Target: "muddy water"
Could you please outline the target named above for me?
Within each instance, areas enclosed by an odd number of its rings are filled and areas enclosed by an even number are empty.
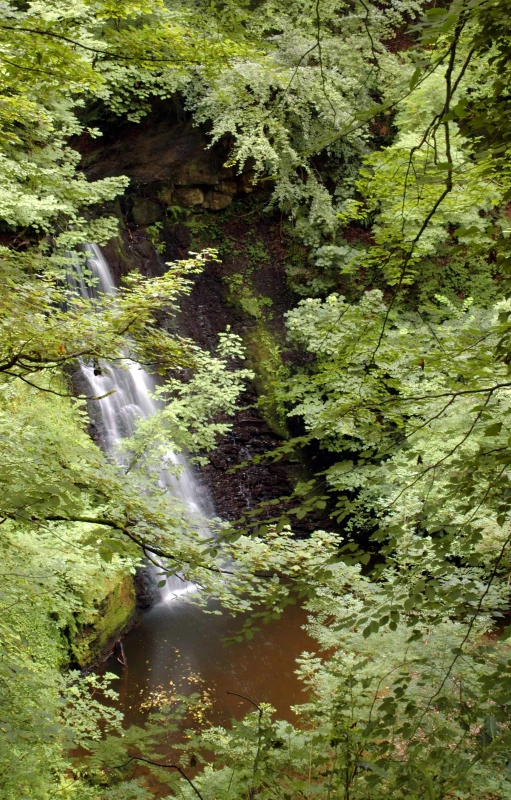
[[[143,723],[147,713],[145,708],[155,693],[176,693],[189,694],[206,689],[211,704],[206,716],[206,724],[229,726],[232,719],[240,719],[254,708],[248,701],[228,694],[232,692],[244,695],[257,703],[266,702],[275,707],[278,718],[297,721],[289,707],[306,701],[307,696],[295,673],[297,656],[304,651],[315,651],[315,643],[303,630],[306,614],[297,606],[288,607],[282,617],[261,628],[251,640],[225,645],[223,640],[238,633],[243,620],[223,615],[209,614],[178,599],[160,603],[144,614],[123,641],[125,666],[113,655],[100,669],[115,673],[121,679],[113,685],[119,693],[118,707],[124,712],[125,726]],[[143,765],[137,763],[131,776],[140,778],[155,799],[169,797],[169,788],[162,770],[159,776],[151,772]],[[170,763],[180,757],[173,745],[182,739],[182,732],[165,735],[157,749],[161,763]],[[195,770],[188,768],[188,776],[193,777]]]
[[[306,614],[297,606],[288,607],[282,617],[262,627],[251,640],[226,645],[223,640],[239,632],[242,620],[225,615],[210,614],[181,600],[177,599],[160,603],[144,614],[123,642],[126,667],[113,655],[101,668],[116,674],[121,678],[114,686],[119,693],[119,707],[124,712],[126,724],[139,723],[143,720],[143,707],[155,692],[175,690],[180,693],[191,693],[207,687],[212,703],[209,721],[215,724],[228,724],[232,717],[239,718],[252,709],[249,703],[226,693],[231,692],[246,695],[257,703],[267,702],[275,707],[280,718],[294,719],[289,706],[305,701],[306,696],[295,674],[297,656],[305,650],[312,652],[315,644],[302,627],[306,621]],[[208,610],[217,610],[212,604]]]

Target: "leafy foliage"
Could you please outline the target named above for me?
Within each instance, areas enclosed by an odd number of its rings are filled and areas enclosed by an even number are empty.
[[[190,290],[190,276],[202,267],[209,254],[172,266],[162,278],[147,281],[133,273],[114,298],[98,294],[86,301],[67,280],[81,262],[83,282],[93,282],[85,262],[84,241],[107,242],[117,232],[117,220],[97,212],[126,188],[125,177],[89,182],[78,168],[80,156],[68,143],[85,130],[83,106],[97,104],[137,118],[149,108],[149,96],[170,96],[198,56],[205,71],[240,49],[232,43],[196,32],[195,36],[158,1],[145,3],[2,3],[0,30],[0,174],[1,190],[0,306],[1,346],[0,361],[1,493],[0,510],[2,565],[0,636],[2,640],[0,722],[1,794],[3,798],[97,797],[97,793],[70,770],[70,748],[87,747],[107,729],[119,729],[120,714],[101,700],[114,698],[107,681],[64,671],[72,652],[81,659],[80,628],[97,618],[100,601],[134,570],[142,555],[126,522],[134,520],[153,541],[152,521],[158,519],[169,536],[187,537],[182,511],[162,492],[150,499],[140,487],[141,471],[129,478],[92,443],[85,431],[87,416],[83,400],[73,400],[70,373],[81,359],[93,361],[131,358],[151,363],[155,372],[214,365],[221,373],[223,362],[205,356],[192,343],[158,329],[155,312],[174,313],[179,294]],[[232,388],[230,406],[237,392]]]
[[[300,670],[312,693],[299,727],[273,720],[269,709],[261,707],[233,729],[208,729],[191,746],[212,749],[218,759],[205,766],[196,786],[206,797],[323,795],[327,797],[509,797],[509,631],[500,626],[509,604],[509,438],[507,428],[509,393],[509,302],[492,276],[507,278],[507,224],[504,213],[510,185],[501,159],[507,150],[505,107],[508,36],[504,4],[483,1],[430,10],[421,27],[422,46],[411,53],[407,96],[397,103],[391,87],[383,104],[397,105],[396,140],[368,157],[357,186],[359,195],[343,206],[341,224],[363,221],[371,228],[372,243],[342,253],[341,272],[355,276],[380,273],[386,294],[373,289],[352,303],[340,294],[304,300],[287,317],[291,340],[312,356],[282,385],[282,399],[306,427],[298,442],[315,441],[327,454],[324,471],[308,486],[296,490],[323,495],[343,529],[344,541],[315,536],[322,544],[319,560],[293,575],[293,586],[307,597],[311,629],[323,650],[320,656],[303,655]],[[479,266],[486,287],[475,303],[467,294],[469,276],[446,296],[438,293],[445,275],[431,280],[431,263],[441,269],[451,256]],[[282,576],[294,558],[285,554],[287,537],[280,534],[270,555]],[[257,546],[251,538],[247,547],[262,550],[267,533],[261,528]],[[425,274],[430,286],[419,286]]]
[[[186,717],[197,698],[171,698],[144,728],[101,739],[106,726],[118,731],[119,715],[99,702],[100,680],[62,671],[78,621],[96,613],[97,584],[131,573],[144,552],[169,573],[178,571],[201,584],[196,603],[214,594],[231,613],[251,612],[241,637],[297,600],[304,603],[321,653],[302,655],[299,671],[312,696],[299,710],[299,726],[276,720],[264,705],[229,730],[193,725],[173,786],[186,797],[291,797],[510,798],[510,674],[507,616],[511,538],[509,521],[510,308],[507,293],[509,168],[509,27],[504,0],[456,0],[447,7],[430,9],[418,24],[419,2],[293,3],[284,9],[269,0],[254,10],[243,4],[127,2],[3,4],[1,31],[0,171],[2,184],[0,402],[2,591],[0,617],[2,643],[0,720],[2,792],[5,797],[144,798],[147,792],[118,768],[139,747],[156,761],[160,731]],[[323,472],[296,487],[296,504],[276,526],[261,526],[256,536],[231,528],[203,539],[170,494],[148,482],[148,473],[170,444],[201,456],[227,428],[218,413],[232,414],[248,371],[231,367],[242,354],[238,338],[226,332],[214,356],[158,326],[159,311],[172,315],[194,274],[213,253],[171,265],[163,277],[146,280],[132,273],[116,295],[81,299],[66,277],[78,261],[85,282],[91,282],[81,245],[88,240],[105,242],[115,234],[115,221],[95,212],[126,188],[125,178],[86,182],[69,141],[106,112],[140,119],[154,96],[168,97],[179,88],[198,122],[212,122],[212,138],[235,137],[230,161],[275,184],[274,201],[293,219],[318,273],[309,293],[287,317],[289,340],[308,355],[293,372],[279,371],[276,403],[304,425],[300,443],[313,443],[325,455]],[[124,361],[128,357],[162,373],[157,395],[165,404],[127,443],[131,461],[122,468],[102,453],[85,434],[83,398],[73,400],[67,371],[80,359]],[[313,508],[330,512],[336,532],[318,531],[297,541],[289,524]],[[266,313],[241,275],[238,301],[259,324]],[[193,783],[182,773],[190,751],[215,754]],[[388,41],[413,17],[409,52],[394,53]],[[65,753],[78,744],[88,752],[73,763]],[[265,256],[252,244],[251,269]],[[367,237],[351,236],[364,225]]]
[[[255,14],[239,3],[227,3],[220,11],[216,6],[204,4],[214,21],[232,30],[235,23],[246,39],[258,48],[237,59],[212,80],[193,81],[183,90],[196,121],[212,121],[212,141],[217,141],[227,134],[236,136],[230,162],[242,168],[247,164],[252,166],[256,175],[275,182],[273,201],[294,218],[297,232],[307,243],[317,249],[324,237],[331,238],[338,228],[336,213],[341,202],[352,195],[362,157],[368,150],[368,134],[352,123],[359,115],[375,111],[375,96],[380,97],[385,88],[396,90],[394,78],[399,61],[384,43],[405,19],[419,11],[421,4],[412,0],[398,3],[346,2],[313,3],[297,2],[286,8],[277,3],[264,2]],[[314,157],[325,148],[328,161],[326,182],[319,173]],[[324,183],[334,186],[333,197]]]

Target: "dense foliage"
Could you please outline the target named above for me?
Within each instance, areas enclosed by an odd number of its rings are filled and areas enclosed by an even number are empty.
[[[144,799],[148,791],[117,767],[135,750],[154,757],[162,730],[186,711],[193,698],[166,703],[145,727],[119,736],[120,715],[98,701],[102,681],[67,669],[70,658],[82,664],[78,629],[97,614],[98,602],[147,556],[197,581],[203,589],[234,613],[252,611],[244,632],[297,599],[304,603],[321,655],[303,654],[298,667],[311,699],[298,709],[300,725],[276,719],[264,705],[231,729],[195,729],[183,749],[183,769],[191,752],[214,753],[193,782],[175,773],[171,791],[189,798],[275,797],[511,798],[511,670],[507,628],[511,558],[508,418],[511,410],[509,274],[510,27],[506,0],[456,0],[433,7],[414,0],[271,3],[141,2],[44,2],[0,4],[0,236],[0,392],[1,459],[0,540],[3,577],[0,593],[0,785],[3,798]],[[270,204],[288,216],[310,260],[295,288],[303,298],[287,316],[289,345],[308,355],[274,378],[280,414],[302,425],[303,435],[284,444],[282,453],[311,443],[325,456],[322,473],[297,485],[292,508],[261,527],[256,514],[204,540],[196,535],[185,511],[152,477],[169,445],[201,459],[225,430],[249,371],[232,367],[244,355],[238,338],[226,331],[213,355],[159,325],[162,312],[170,318],[213,252],[169,265],[164,277],[147,279],[131,273],[115,295],[79,296],[69,276],[78,264],[90,284],[84,242],[105,243],[116,234],[117,220],[101,210],[128,186],[125,177],[87,182],[70,141],[86,129],[97,137],[105,117],[143,118],[155,97],[167,99],[178,90],[196,122],[211,123],[211,140],[232,136],[231,163],[252,166],[255,179],[273,186]],[[140,425],[118,463],[88,437],[85,398],[74,395],[71,375],[81,360],[97,364],[129,358],[160,374],[161,411]],[[317,531],[305,540],[293,537],[293,521],[319,509],[330,515],[334,532]]]
[[[0,707],[2,798],[66,796],[74,790],[67,752],[100,736],[105,724],[118,728],[120,715],[101,706],[97,697],[101,681],[63,670],[69,662],[87,663],[81,631],[97,618],[106,594],[120,591],[142,556],[140,547],[150,531],[154,548],[164,547],[170,533],[173,556],[188,547],[182,510],[164,492],[141,493],[144,469],[133,467],[128,478],[87,436],[84,399],[74,399],[70,375],[82,361],[131,359],[152,363],[156,372],[197,367],[212,370],[211,391],[229,390],[231,402],[241,387],[240,378],[224,369],[230,357],[228,341],[217,359],[200,353],[193,343],[165,333],[156,326],[155,311],[174,312],[179,294],[190,290],[190,276],[204,265],[203,256],[171,267],[163,278],[145,281],[133,274],[115,297],[80,298],[70,277],[80,262],[85,281],[92,282],[84,261],[83,243],[89,240],[106,241],[116,232],[117,220],[90,211],[125,190],[125,178],[88,182],[77,168],[79,157],[68,142],[85,128],[79,117],[86,102],[109,104],[118,113],[131,107],[136,85],[136,114],[143,113],[145,91],[150,94],[160,78],[171,93],[184,67],[200,58],[206,69],[229,52],[229,47],[208,37],[201,46],[198,29],[192,45],[186,29],[159,3],[67,3],[1,4],[1,100],[1,334],[0,375],[2,574],[0,629],[2,644]],[[203,424],[218,409],[218,402],[197,413]],[[174,396],[174,386],[163,384],[162,389]],[[202,435],[211,438],[207,424]]]

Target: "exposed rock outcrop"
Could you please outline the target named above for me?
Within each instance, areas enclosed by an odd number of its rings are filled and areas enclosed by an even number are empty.
[[[187,208],[202,207],[215,211],[225,209],[236,195],[252,192],[253,174],[248,167],[241,175],[234,166],[225,167],[231,149],[227,140],[211,145],[204,129],[193,125],[191,118],[184,110],[177,95],[171,100],[155,104],[155,110],[139,123],[115,121],[110,130],[107,125],[103,137],[95,139],[84,133],[78,144],[83,157],[82,165],[89,179],[126,175],[131,179],[132,191],[143,195],[146,187],[157,188],[158,184],[164,187],[163,192],[154,192],[161,209],[160,216],[155,208],[144,207],[139,196],[131,211],[136,224],[151,224],[163,216],[166,206]]]
[[[301,465],[287,461],[252,461],[282,444],[285,431],[259,401],[258,395],[268,395],[268,364],[263,364],[268,340],[278,353],[284,344],[284,315],[298,300],[287,285],[286,268],[289,255],[281,218],[257,212],[267,204],[267,189],[253,188],[251,172],[236,175],[234,168],[223,167],[229,155],[229,142],[221,142],[210,148],[206,132],[192,125],[177,101],[160,107],[139,124],[126,123],[105,134],[102,140],[81,142],[85,168],[90,178],[127,174],[131,181],[129,190],[113,210],[121,219],[121,235],[104,250],[116,279],[133,267],[150,276],[164,273],[166,262],[188,257],[188,251],[220,246],[222,262],[211,262],[194,280],[193,292],[182,300],[177,322],[162,318],[162,326],[170,325],[212,352],[218,343],[218,334],[229,326],[244,339],[249,355],[249,366],[256,371],[256,379],[243,398],[243,408],[235,415],[231,433],[220,441],[199,476],[209,489],[218,514],[227,519],[235,519],[258,504],[290,494]],[[257,318],[233,302],[232,279],[247,275],[256,295],[264,296],[268,312]],[[314,522],[302,521],[297,526],[303,534],[314,528]],[[234,198],[237,202],[235,214],[229,207]],[[185,215],[179,211],[184,207],[191,209]],[[156,231],[146,231],[157,222]]]
[[[136,600],[134,583],[131,574],[117,575],[107,580],[94,582],[94,591],[96,595],[94,603],[94,610],[78,615],[75,629],[70,632],[70,650],[74,661],[82,668],[95,662],[107,653],[118,639],[131,626],[136,610]]]

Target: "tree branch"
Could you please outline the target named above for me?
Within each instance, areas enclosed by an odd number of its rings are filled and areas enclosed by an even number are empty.
[[[71,392],[61,392],[45,387],[38,386],[37,384],[33,383],[23,376],[15,373],[5,371],[3,373],[20,380],[33,388],[43,392],[52,394],[61,397],[74,397],[77,399],[97,401],[105,398],[116,392],[116,389],[112,389],[104,394],[99,396],[76,395]]]
[[[227,691],[228,695],[236,696],[246,700],[252,704],[258,711],[258,743],[256,755],[254,760],[253,773],[255,774],[260,756],[262,739],[262,723],[263,709],[254,701],[250,698],[244,695],[235,692]]]
[[[163,764],[144,757],[134,755],[129,757],[128,761],[120,765],[112,767],[115,769],[122,769],[129,765],[132,761],[136,760],[147,764],[165,769],[177,770],[180,774],[188,783],[197,795],[200,800],[205,800],[192,781],[186,774],[180,766],[175,764]]]
[[[135,535],[129,528],[114,520],[78,515],[73,516],[55,515],[49,515],[42,517],[33,516],[28,519],[19,514],[4,512],[5,519],[20,520],[27,522],[74,522],[101,525],[118,531],[122,533],[126,536],[144,552],[148,551],[161,558],[168,559],[182,565],[187,563],[186,559],[181,559],[177,558],[166,551],[160,548],[145,542]],[[237,573],[208,565],[194,562],[199,568],[220,574],[236,575]],[[275,576],[271,574],[254,573],[254,577],[259,578],[271,579]]]
[[[59,39],[75,46],[96,54],[105,56],[111,59],[129,61],[159,63],[175,63],[175,62],[199,64],[203,62],[196,60],[175,58],[171,59],[161,59],[152,57],[138,56],[129,56],[113,53],[107,50],[103,50],[89,46],[63,35],[50,31],[46,31],[38,29],[24,28],[18,26],[0,25],[0,29],[11,30],[17,32],[34,34]]]

